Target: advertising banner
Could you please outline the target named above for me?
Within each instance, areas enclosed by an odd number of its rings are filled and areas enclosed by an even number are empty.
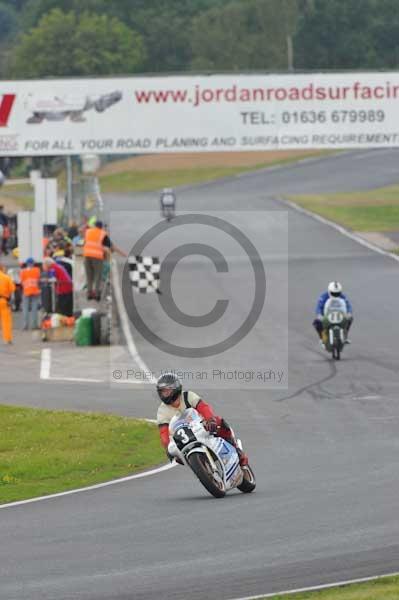
[[[0,82],[0,156],[17,156],[85,154],[104,154],[223,151],[284,149],[393,147],[399,145],[399,72],[354,72],[344,73],[214,75],[81,79]]]

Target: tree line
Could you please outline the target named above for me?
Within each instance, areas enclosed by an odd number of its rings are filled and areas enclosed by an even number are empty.
[[[0,77],[4,79],[102,75],[128,75],[140,73],[266,71],[364,69],[397,69],[399,62],[399,21],[398,0],[0,0]]]

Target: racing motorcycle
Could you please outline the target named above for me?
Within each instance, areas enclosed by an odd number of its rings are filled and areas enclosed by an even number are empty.
[[[188,408],[181,414],[173,417],[169,426],[170,442],[168,448],[168,453],[190,468],[210,494],[217,498],[222,498],[229,491],[235,488],[244,493],[250,493],[256,488],[255,474],[249,465],[241,467],[239,463],[239,457],[235,447],[223,439],[210,434],[205,428],[202,416],[193,408]],[[241,441],[237,440],[238,445],[241,449]]]
[[[175,216],[175,210],[176,198],[174,193],[172,189],[166,188],[161,192],[160,202],[161,206],[161,213],[162,217],[166,219],[169,223]]]
[[[347,317],[346,302],[341,298],[329,298],[324,308],[323,329],[323,340],[325,344],[326,350],[332,354],[333,359],[340,360],[341,353],[345,345],[346,333]]]

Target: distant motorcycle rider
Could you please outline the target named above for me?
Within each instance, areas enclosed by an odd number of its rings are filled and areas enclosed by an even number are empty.
[[[347,313],[346,316],[345,337],[346,335],[345,343],[350,345],[350,341],[348,338],[348,333],[353,321],[353,315],[352,304],[346,295],[342,291],[342,286],[340,282],[336,281],[332,281],[328,285],[327,291],[321,294],[318,300],[316,308],[316,317],[313,322],[313,325],[319,335],[320,341],[320,345],[325,349],[325,345],[323,341],[323,323],[324,311],[327,301],[331,298],[340,298],[345,301]]]
[[[248,465],[248,457],[238,446],[234,432],[225,420],[221,417],[215,414],[213,408],[192,391],[183,391],[181,382],[174,373],[164,373],[158,378],[156,386],[158,395],[161,401],[157,414],[157,421],[159,428],[161,442],[167,453],[170,460],[174,458],[168,454],[169,434],[169,423],[174,416],[180,414],[187,408],[195,408],[199,414],[203,417],[205,427],[208,432],[216,436],[221,437],[235,447],[239,457],[240,465],[244,466]]]
[[[176,202],[176,198],[175,194],[173,190],[169,188],[166,188],[162,190],[160,197],[160,201],[161,213],[164,218],[170,219],[175,214]]]

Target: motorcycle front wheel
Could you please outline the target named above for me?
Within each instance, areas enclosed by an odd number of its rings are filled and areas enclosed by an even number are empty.
[[[251,493],[256,487],[256,481],[254,473],[249,465],[245,465],[242,469],[244,477],[242,483],[237,487],[241,492],[246,493]]]
[[[216,498],[221,498],[225,496],[226,492],[224,483],[221,477],[216,480],[207,456],[203,453],[196,452],[190,455],[187,460],[191,468],[207,491]]]
[[[339,335],[340,337],[340,331],[335,329],[334,332],[333,349],[332,353],[333,357],[333,359],[338,360],[340,360],[341,349],[341,345]]]
[[[332,356],[334,360],[340,360],[340,352],[339,348],[334,347],[332,350]]]

